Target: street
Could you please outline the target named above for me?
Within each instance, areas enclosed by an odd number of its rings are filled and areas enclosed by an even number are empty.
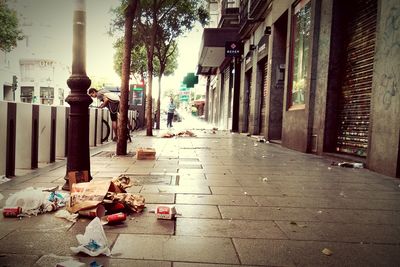
[[[176,122],[172,131],[194,128],[195,137],[161,138],[156,130],[153,137],[145,137],[145,131],[133,133],[132,142],[128,144],[129,156],[114,156],[115,141],[91,150],[91,172],[94,180],[107,180],[124,173],[138,182],[126,192],[142,194],[146,200],[146,208],[142,213],[129,215],[127,221],[117,225],[103,225],[111,252],[111,256],[90,257],[81,253],[76,255],[69,249],[78,245],[76,234],[83,234],[90,219],[81,218],[75,223],[54,216],[54,212],[31,217],[13,218],[0,217],[0,266],[53,266],[70,258],[88,264],[94,261],[99,265],[108,266],[238,266],[400,266],[400,183],[398,179],[392,178],[363,169],[345,168],[331,165],[332,159],[287,149],[277,144],[265,142],[240,134],[203,128],[195,127],[194,118],[186,118],[180,123]],[[51,187],[63,185],[66,171],[65,159],[0,184],[1,208],[9,195],[29,187]],[[176,220],[157,220],[152,212],[157,204],[174,204],[178,213]],[[138,147],[151,147],[156,149],[156,160],[138,160],[132,155]],[[163,121],[159,134],[166,131]]]

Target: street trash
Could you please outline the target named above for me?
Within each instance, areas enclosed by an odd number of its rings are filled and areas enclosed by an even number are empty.
[[[158,205],[157,207],[156,205],[155,214],[157,219],[164,219],[169,220],[174,219],[177,213],[176,214],[176,209],[174,205]]]
[[[0,184],[10,181],[12,179],[7,178],[4,174],[3,176],[0,176]]]
[[[102,225],[100,220],[97,216],[87,225],[85,231],[84,235],[80,234],[76,235],[79,245],[78,247],[69,247],[75,253],[83,252],[91,256],[97,256],[101,254],[108,256],[112,255],[111,254],[108,244],[108,241],[106,236]]]
[[[104,215],[101,219],[101,223],[104,225],[105,224],[114,224],[119,223],[126,220],[127,217],[125,213],[120,212],[118,213],[113,214],[105,216]]]
[[[180,132],[176,135],[178,136],[183,137],[196,137],[196,135],[192,132],[188,130]]]
[[[266,177],[265,177],[261,180],[264,182],[268,182],[268,178]]]
[[[4,197],[0,192],[0,199],[1,201]]]
[[[155,158],[156,152],[154,148],[143,148],[139,147],[141,148],[137,148],[136,152],[136,156],[137,160],[155,160]]]
[[[115,205],[115,203],[123,203],[126,209],[130,210],[132,212],[140,212],[144,209],[145,205],[145,199],[142,195],[127,193],[118,193],[108,192],[107,195],[107,200],[112,200],[111,204]]]
[[[71,190],[70,200],[67,206],[67,210],[73,213],[79,212],[80,215],[91,217],[103,217],[106,209],[108,214],[112,213],[125,211],[132,212],[141,212],[145,206],[145,199],[142,195],[136,194],[126,193],[125,189],[132,185],[130,178],[121,174],[120,176],[114,178],[110,181],[96,181],[92,180],[91,182],[85,183],[74,184]]]
[[[60,209],[62,210],[59,210],[53,215],[58,218],[63,218],[67,220],[75,223],[79,214],[73,213],[71,213],[65,209]]]
[[[331,256],[333,253],[330,249],[326,248],[325,247],[322,251],[322,253],[328,256]]]
[[[84,263],[79,261],[73,260],[68,260],[57,264],[56,267],[84,267],[87,265]]]
[[[175,136],[175,134],[170,132],[165,132],[167,133],[162,133],[160,136],[163,138],[171,138]]]
[[[359,168],[364,168],[364,164],[363,163],[355,162],[339,162],[341,163],[332,162],[332,164],[330,165],[343,167],[348,168],[356,168],[361,169]]]
[[[36,215],[47,212],[54,211],[61,207],[64,207],[68,198],[68,193],[57,192],[58,187],[50,189],[29,187],[13,194],[6,200],[5,207],[10,208],[21,208],[21,211],[19,215]]]
[[[78,214],[82,216],[91,218],[98,217],[100,218],[104,216],[106,211],[104,205],[100,204],[99,203],[96,207],[88,209],[78,211]]]
[[[22,208],[20,207],[4,207],[3,210],[3,216],[6,217],[18,217],[22,212]]]
[[[101,264],[99,264],[95,261],[94,261],[90,263],[89,267],[103,267],[103,265]]]

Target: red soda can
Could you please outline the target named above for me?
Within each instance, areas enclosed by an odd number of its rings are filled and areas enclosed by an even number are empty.
[[[118,223],[126,220],[126,214],[121,212],[119,213],[117,213],[106,216],[105,215],[102,219],[103,224],[109,224]]]
[[[3,216],[6,217],[16,217],[20,214],[22,213],[22,208],[20,207],[6,207],[4,208],[3,209]]]

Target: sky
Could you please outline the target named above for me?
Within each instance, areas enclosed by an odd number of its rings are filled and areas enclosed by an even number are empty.
[[[36,45],[39,47],[31,57],[41,57],[40,53],[48,54],[67,65],[71,65],[72,61],[72,19],[74,4],[75,1],[57,0],[13,0],[18,3],[17,10],[24,13],[28,20],[34,21],[36,25],[40,25],[40,27],[28,27],[28,34],[43,36],[46,42]],[[116,85],[120,85],[120,80],[113,68],[113,58],[114,52],[113,43],[117,37],[112,37],[108,35],[112,15],[110,12],[110,8],[117,6],[119,2],[118,0],[86,0],[86,71],[89,78],[94,79],[100,79]],[[163,88],[167,89],[172,88],[179,88],[180,83],[187,72],[195,72],[196,69],[202,32],[201,26],[198,26],[189,33],[179,39],[179,48],[178,67],[174,75],[163,78]],[[158,88],[155,79],[153,92]]]

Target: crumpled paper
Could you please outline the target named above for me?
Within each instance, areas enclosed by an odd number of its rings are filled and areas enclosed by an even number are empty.
[[[80,245],[77,247],[69,247],[75,253],[82,252],[94,257],[102,254],[109,256],[112,254],[108,245],[108,241],[106,236],[102,225],[100,220],[97,216],[87,225],[85,231],[84,235],[78,234],[76,237]]]
[[[142,195],[127,193],[118,193],[108,192],[107,197],[107,199],[109,199],[113,202],[120,202],[124,204],[126,208],[128,208],[133,212],[140,212],[144,209],[145,205],[145,199]]]

